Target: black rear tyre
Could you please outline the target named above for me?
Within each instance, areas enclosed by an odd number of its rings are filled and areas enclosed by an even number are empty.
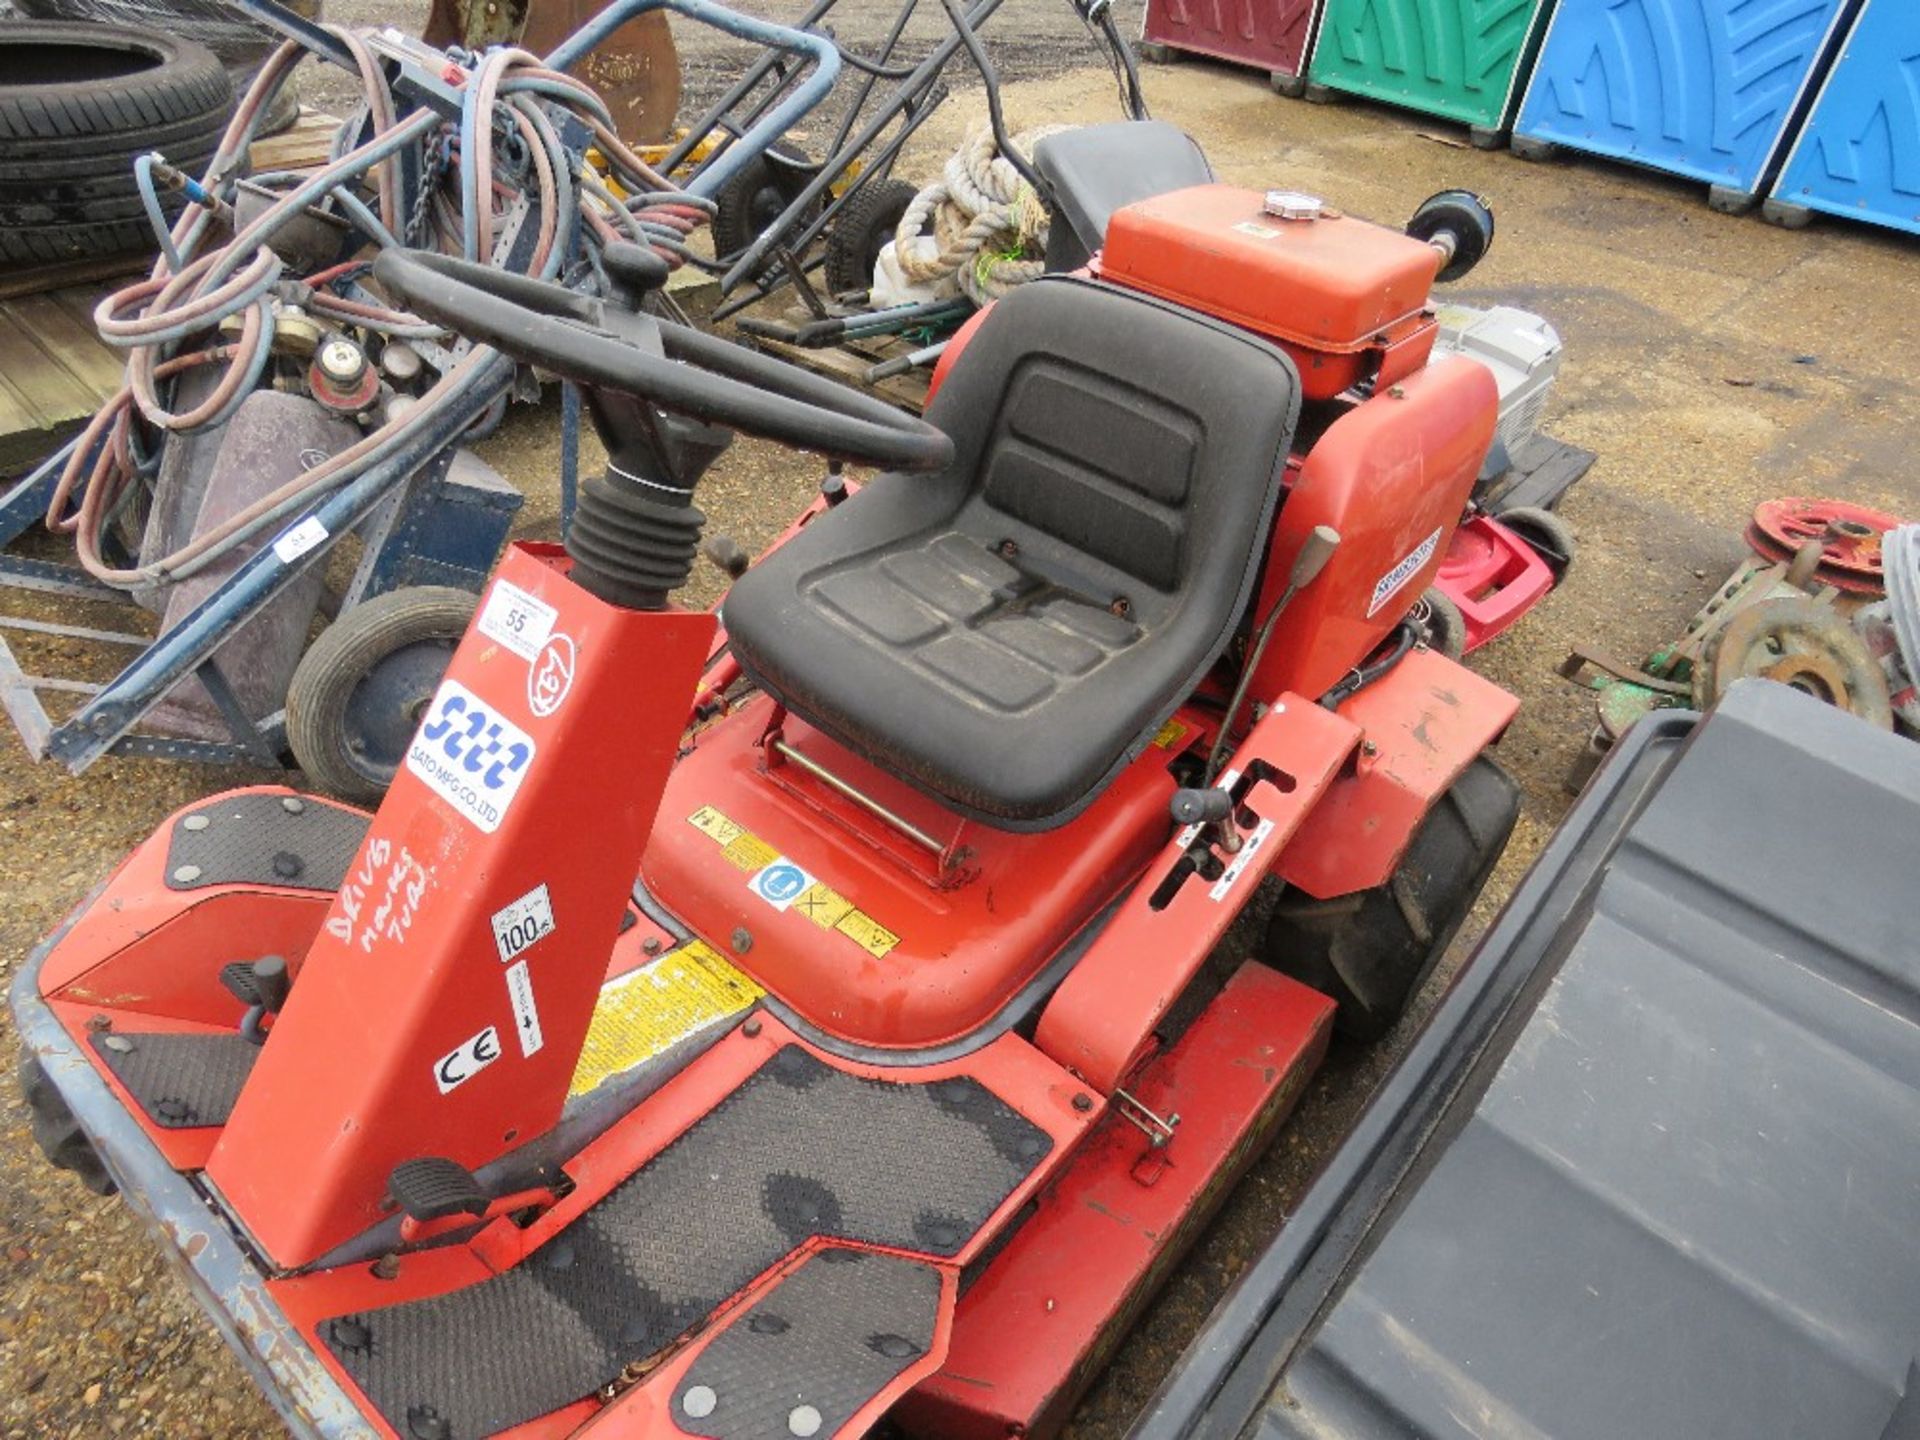
[[[21,1092],[29,1108],[32,1134],[47,1160],[57,1168],[71,1171],[90,1191],[100,1195],[112,1195],[118,1187],[93,1146],[46,1075],[38,1060],[29,1053],[21,1054],[18,1075]]]
[[[1336,1032],[1356,1041],[1373,1041],[1391,1029],[1433,969],[1476,900],[1506,844],[1519,814],[1520,794],[1517,785],[1492,758],[1479,756],[1435,805],[1416,832],[1398,867],[1384,886],[1324,901],[1290,890],[1275,905],[1266,940],[1266,962],[1337,1001]]]
[[[849,292],[869,292],[880,252],[894,236],[903,215],[917,196],[918,190],[905,180],[889,179],[866,183],[850,197],[832,221],[826,240],[825,277],[830,293],[837,295]]]
[[[40,264],[155,249],[157,243],[145,218],[132,170],[137,156],[157,150],[179,168],[199,176],[212,158],[233,108],[232,84],[218,58],[200,44],[157,31],[111,25],[26,21],[0,26],[0,259]],[[161,198],[169,218],[180,206],[176,194]]]

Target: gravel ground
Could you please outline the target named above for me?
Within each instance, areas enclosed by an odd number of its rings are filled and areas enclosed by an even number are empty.
[[[1574,643],[1636,656],[1675,630],[1741,556],[1740,529],[1754,502],[1779,493],[1818,493],[1920,514],[1920,402],[1905,359],[1920,286],[1912,244],[1836,225],[1794,234],[1708,212],[1698,189],[1596,164],[1534,166],[1465,148],[1448,127],[1359,105],[1323,109],[1275,99],[1258,76],[1191,64],[1147,72],[1155,110],[1199,136],[1225,179],[1311,189],[1355,212],[1393,221],[1441,186],[1464,185],[1491,195],[1501,213],[1499,246],[1456,296],[1469,303],[1515,303],[1549,315],[1567,339],[1568,357],[1547,426],[1602,457],[1563,508],[1582,533],[1583,555],[1566,585],[1474,664],[1526,702],[1500,753],[1527,790],[1522,824],[1471,930],[1478,931],[1566,808],[1560,779],[1583,743],[1592,710],[1552,669]],[[270,1413],[118,1202],[96,1200],[39,1163],[12,1087],[0,1087],[0,1429],[9,1439],[113,1434],[235,1438],[278,1433]],[[29,762],[9,739],[0,740],[0,980],[107,867],[178,805],[247,774],[107,761],[77,780]],[[1257,1167],[1089,1395],[1071,1427],[1076,1440],[1117,1437],[1225,1287],[1277,1227],[1447,977],[1443,972],[1402,1031],[1368,1052],[1336,1051],[1276,1147]],[[1001,52],[1021,80],[1008,88],[1012,122],[1112,115],[1112,90],[1104,71],[1076,67],[1078,24],[1063,7],[1009,0]],[[815,466],[760,444],[743,444],[717,468],[701,493],[714,525],[755,549],[813,489]],[[550,412],[520,412],[488,447],[489,457],[529,493],[527,533],[552,534],[555,423]],[[929,174],[974,111],[963,96],[934,119],[908,173]],[[82,656],[57,648],[34,659],[70,671]],[[848,0],[849,15],[873,24],[876,7]],[[1243,927],[1222,949],[1235,956],[1250,942]],[[390,3],[359,13],[405,20]],[[710,599],[715,581],[703,573],[695,596]]]

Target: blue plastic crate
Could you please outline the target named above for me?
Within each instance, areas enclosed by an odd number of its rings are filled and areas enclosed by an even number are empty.
[[[1520,136],[1663,170],[1747,195],[1759,191],[1838,27],[1848,0],[1559,0],[1513,131]],[[1893,0],[1894,7],[1912,5],[1915,0]]]
[[[1778,201],[1920,234],[1920,4],[1912,0],[1872,0],[1858,17],[1772,192]]]

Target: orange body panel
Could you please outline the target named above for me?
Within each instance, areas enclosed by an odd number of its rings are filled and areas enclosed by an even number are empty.
[[[1429,367],[1351,409],[1332,424],[1309,453],[1278,517],[1257,615],[1264,617],[1275,602],[1299,547],[1316,526],[1326,523],[1339,532],[1343,541],[1318,579],[1294,598],[1274,634],[1252,688],[1256,698],[1290,691],[1319,697],[1377,648],[1433,580],[1462,515],[1493,435],[1497,408],[1496,382],[1485,366],[1458,358]]]
[[[1218,997],[1172,1047],[1147,1065],[1129,1091],[1149,1112],[1181,1117],[1171,1144],[1156,1151],[1138,1128],[1112,1109],[1060,1180],[1041,1194],[1036,1210],[969,1288],[959,1305],[946,1362],[897,1411],[904,1432],[946,1440],[1043,1440],[1058,1430],[1154,1286],[1288,1115],[1323,1056],[1332,1030],[1333,1003],[1320,993],[1250,960],[1229,979]]]
[[[422,727],[308,953],[305,967],[207,1165],[209,1178],[279,1267],[305,1265],[381,1219],[387,1176],[400,1161],[439,1154],[475,1170],[557,1121],[626,903],[627,890],[683,730],[684,705],[623,704],[637,673],[675,697],[692,695],[716,624],[712,615],[618,610],[575,586],[558,565],[516,548],[504,560],[488,596],[523,595],[538,646],[500,639],[508,614],[488,633],[488,600],[455,655]],[[542,887],[552,925],[509,964],[495,919]]]
[[[1169,839],[1145,876],[1046,1005],[1035,1033],[1035,1045],[1102,1093],[1121,1085],[1153,1048],[1155,1030],[1195,976],[1362,737],[1353,723],[1297,695],[1288,694],[1255,724],[1216,783],[1234,795],[1243,839],[1238,853],[1209,849],[1200,870],[1189,853],[1198,833],[1191,825]]]
[[[736,930],[751,936],[750,948],[730,958],[809,1022],[846,1039],[877,1047],[916,1048],[954,1040],[983,1024],[1149,861],[1164,841],[1174,781],[1167,771],[1170,750],[1150,746],[1085,812],[1063,828],[1043,833],[1012,833],[961,820],[912,788],[790,716],[783,725],[786,742],[948,847],[953,863],[943,871],[939,858],[787,761],[769,765],[760,741],[774,708],[761,698],[704,732],[673,774],[641,872],[655,899],[719,949],[733,953]],[[688,820],[714,811],[878,922],[896,939],[878,955],[835,928],[834,911],[812,913],[802,900],[778,909],[751,887],[755,869],[736,868],[713,835]],[[1186,726],[1183,741],[1198,737],[1198,726]]]
[[[1263,192],[1208,184],[1141,201],[1114,212],[1095,271],[1104,280],[1186,306],[1275,340],[1296,360],[1307,399],[1327,399],[1372,375],[1383,385],[1419,369],[1428,360],[1438,326],[1426,307],[1440,258],[1431,246],[1392,230],[1331,211],[1313,220],[1281,220],[1265,213]]]
[[[1518,697],[1434,651],[1417,647],[1382,678],[1344,700],[1338,714],[1362,728],[1372,748],[1356,753],[1280,854],[1276,870],[1281,879],[1317,898],[1328,899],[1386,883],[1428,810],[1477,756],[1498,739],[1519,709]]]

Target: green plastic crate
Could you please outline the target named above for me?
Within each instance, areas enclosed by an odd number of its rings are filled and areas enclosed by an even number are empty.
[[[1310,83],[1462,122],[1488,137],[1505,131],[1530,68],[1551,0],[1327,0],[1309,69]]]

